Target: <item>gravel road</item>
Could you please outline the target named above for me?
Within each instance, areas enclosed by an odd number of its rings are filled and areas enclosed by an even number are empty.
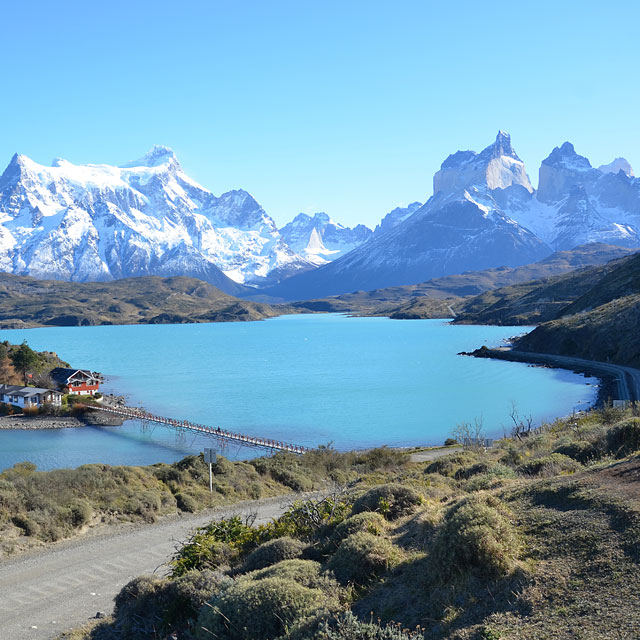
[[[265,522],[281,514],[291,502],[292,495],[263,500],[239,503],[230,507],[211,510],[195,515],[167,518],[152,525],[121,525],[110,527],[106,532],[61,543],[42,551],[23,554],[0,562],[0,637],[9,640],[49,640],[65,630],[80,626],[99,611],[111,613],[114,597],[126,582],[139,575],[153,573],[163,575],[167,570],[163,565],[172,554],[177,543],[185,540],[192,529],[222,516],[257,514],[256,523]]]

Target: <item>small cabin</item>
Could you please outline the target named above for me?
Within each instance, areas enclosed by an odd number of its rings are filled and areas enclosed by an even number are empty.
[[[100,374],[86,370],[82,370],[57,367],[50,372],[50,376],[62,392],[67,394],[84,395],[94,395],[99,391],[99,387],[101,380]]]
[[[10,404],[23,408],[36,407],[40,407],[45,404],[49,404],[59,406],[62,404],[62,394],[58,391],[43,388],[27,387],[12,385],[0,384],[0,403]]]

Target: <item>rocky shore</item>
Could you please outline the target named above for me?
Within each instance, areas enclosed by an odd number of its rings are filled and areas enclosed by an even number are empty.
[[[42,429],[57,429],[79,427],[86,426],[86,422],[73,416],[39,416],[33,417],[18,415],[0,416],[0,430],[9,429],[21,429],[25,430]]]

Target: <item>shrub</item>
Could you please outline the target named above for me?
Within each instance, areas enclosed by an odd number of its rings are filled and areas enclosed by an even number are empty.
[[[388,539],[375,536],[369,533],[359,532],[350,535],[342,542],[326,566],[334,572],[337,579],[343,583],[352,582],[362,586],[373,578],[380,575],[397,564],[401,557],[399,552]]]
[[[402,451],[384,446],[369,450],[361,454],[356,458],[355,463],[362,466],[364,472],[371,472],[382,469],[394,469],[406,465],[409,459],[408,453]]]
[[[223,640],[273,640],[288,632],[293,626],[308,618],[319,611],[337,612],[340,606],[337,597],[328,595],[317,589],[308,588],[291,580],[275,577],[271,577],[255,580],[245,577],[237,580],[222,591],[201,609],[198,621],[197,639],[208,640],[213,637]]]
[[[275,577],[289,580],[309,588],[319,589],[328,594],[336,594],[339,588],[338,585],[330,575],[321,573],[322,566],[317,562],[310,560],[292,559],[283,561],[266,568],[247,574],[247,576],[254,580]]]
[[[618,458],[624,457],[640,449],[640,418],[634,417],[621,422],[608,430],[606,438],[608,451]]]
[[[538,476],[547,477],[564,473],[572,473],[578,470],[582,466],[577,461],[567,456],[560,453],[551,453],[551,454],[530,460],[518,466],[516,470],[520,475]]]
[[[197,509],[197,502],[193,497],[188,494],[181,492],[175,494],[176,503],[179,509],[186,512],[195,512]]]
[[[425,469],[425,473],[437,473],[444,476],[450,477],[454,477],[455,474],[461,467],[473,465],[478,459],[478,454],[471,451],[463,451],[451,454],[438,458],[430,463]]]
[[[382,626],[369,622],[361,622],[350,612],[346,612],[331,620],[324,621],[314,635],[312,640],[423,640],[424,635],[422,630],[409,631],[396,624]]]
[[[473,496],[460,502],[449,509],[434,541],[431,557],[436,572],[444,579],[453,574],[463,574],[476,569],[481,575],[498,578],[508,574],[514,568],[520,546],[515,530],[509,519],[509,515],[505,507],[496,498]]]
[[[33,520],[27,516],[22,514],[18,514],[12,518],[12,521],[15,526],[23,530],[24,536],[36,536],[39,531],[39,527],[37,523]]]
[[[282,561],[300,557],[306,545],[298,540],[286,536],[266,542],[250,553],[243,564],[242,571],[247,572],[258,570],[273,565]]]
[[[597,460],[601,457],[602,453],[594,443],[588,441],[581,440],[573,442],[568,442],[564,444],[560,444],[556,446],[553,452],[566,456],[575,460],[582,464],[585,464],[593,460]]]
[[[332,536],[332,540],[338,542],[354,533],[365,532],[374,535],[380,535],[386,530],[387,526],[385,519],[380,514],[375,512],[365,511],[352,516],[341,523],[337,525]]]
[[[74,527],[80,527],[88,522],[91,518],[93,514],[93,510],[90,504],[83,500],[79,500],[70,505],[69,510],[69,518],[70,524]]]
[[[398,484],[387,484],[372,488],[354,502],[352,510],[354,514],[360,513],[366,511],[376,511],[380,513],[388,520],[393,520],[413,512],[417,506],[422,503],[422,498],[416,491],[411,488]]]
[[[202,605],[218,592],[230,579],[220,574],[209,571],[200,572],[192,571],[175,580],[169,580],[146,576],[136,578],[123,587],[115,599],[114,621],[111,630],[116,631],[117,637],[146,638],[154,638],[163,637],[176,628],[188,628],[192,627]]]

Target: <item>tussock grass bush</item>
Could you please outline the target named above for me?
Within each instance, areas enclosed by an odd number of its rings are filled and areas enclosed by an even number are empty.
[[[180,492],[175,494],[175,498],[177,506],[181,511],[188,512],[193,512],[197,511],[197,502],[193,497],[186,493]]]
[[[278,577],[268,577],[258,580],[244,577],[237,580],[223,590],[201,609],[198,621],[198,629],[196,637],[202,640],[209,640],[213,637],[223,640],[273,640],[288,633],[292,628],[315,615],[337,613],[341,606],[337,596],[325,593],[320,589],[306,587],[291,580]]]
[[[497,579],[511,573],[515,567],[520,549],[520,543],[506,507],[495,497],[475,495],[460,501],[446,512],[443,522],[435,538],[431,553],[431,560],[437,572],[444,578],[454,575],[463,575],[476,570],[482,575]]]
[[[313,636],[314,640],[423,640],[424,634],[420,628],[413,630],[407,630],[397,623],[383,626],[370,622],[363,622],[359,620],[350,612],[346,612],[334,618],[323,622]],[[312,640],[310,636],[303,640]]]
[[[462,485],[465,491],[470,492],[492,489],[503,485],[505,481],[516,476],[515,471],[510,467],[498,462],[485,465],[485,471],[477,474],[472,474],[468,480]]]
[[[422,498],[419,493],[410,487],[404,485],[393,483],[378,486],[371,489],[361,496],[354,502],[352,510],[355,515],[367,511],[373,511],[381,513],[386,519],[393,520],[412,513],[422,502]]]
[[[428,474],[440,474],[440,475],[453,478],[461,468],[470,467],[477,463],[480,454],[476,452],[465,450],[466,451],[457,452],[437,459],[426,466],[424,472]]]
[[[173,581],[149,576],[141,576],[129,582],[115,598],[114,620],[107,630],[117,637],[127,638],[152,639],[164,637],[177,627],[192,628],[202,606],[207,601],[226,584],[231,581],[228,577],[208,571],[202,572],[191,572]],[[107,637],[114,636],[107,633]]]
[[[275,577],[293,581],[306,587],[316,589],[320,589],[326,593],[338,593],[340,587],[330,573],[322,573],[322,565],[318,562],[310,560],[294,559],[283,561],[269,567],[253,572],[247,576],[254,580]]]
[[[337,525],[331,538],[333,542],[337,543],[354,533],[363,532],[377,536],[382,535],[387,529],[387,523],[383,516],[376,512],[365,511],[356,514],[348,518],[341,523]]]
[[[614,426],[607,432],[606,443],[608,451],[618,458],[624,457],[640,449],[640,418],[633,417],[622,421]]]
[[[264,568],[273,565],[282,561],[297,558],[302,555],[306,545],[299,540],[286,536],[263,543],[248,555],[242,567],[242,572],[249,572]]]
[[[366,473],[383,470],[391,470],[400,468],[406,466],[409,461],[409,455],[405,452],[384,446],[369,450],[364,453],[359,455],[355,460],[355,464],[362,468],[360,469]]]
[[[516,470],[518,474],[529,476],[547,477],[564,473],[573,473],[581,468],[580,463],[573,459],[560,453],[552,453],[548,455],[530,460],[518,466]]]
[[[395,566],[401,561],[401,551],[394,546],[390,540],[364,532],[359,532],[350,535],[344,539],[329,561],[327,566],[341,583],[354,583],[358,585],[363,585]]]
[[[583,465],[601,458],[604,453],[596,443],[584,440],[570,441],[565,439],[554,447],[553,453],[557,453],[566,456],[575,460]]]

